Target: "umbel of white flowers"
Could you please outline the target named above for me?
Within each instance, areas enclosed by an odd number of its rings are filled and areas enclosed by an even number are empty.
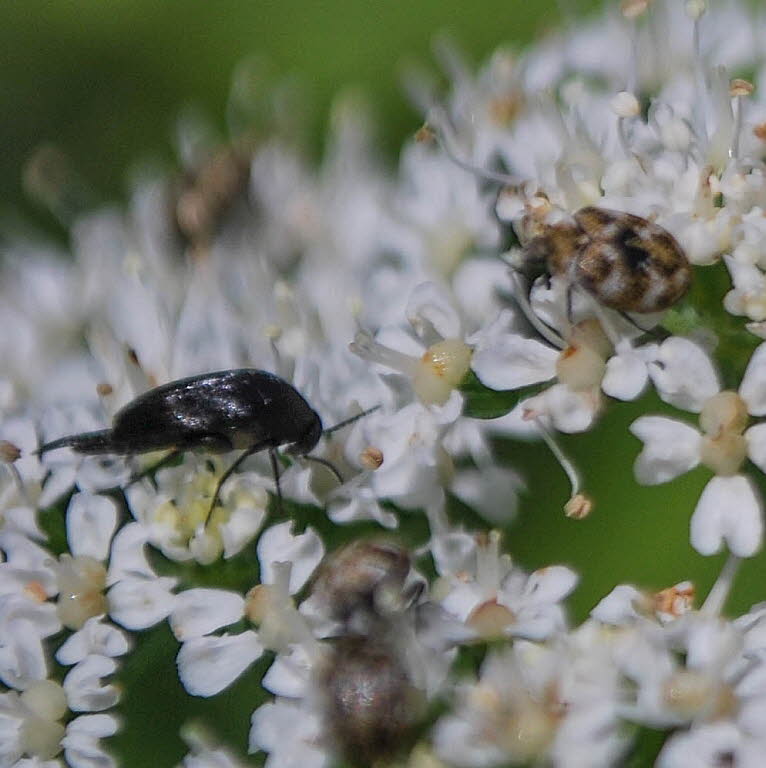
[[[215,718],[182,726],[187,768],[244,766],[247,749],[271,767],[329,768],[340,762],[420,768],[481,768],[512,765],[599,766],[761,766],[764,750],[766,619],[763,602],[734,619],[722,615],[740,562],[761,550],[766,397],[766,117],[763,15],[736,1],[707,8],[702,0],[626,0],[593,20],[556,32],[518,56],[501,49],[476,73],[444,42],[436,50],[451,87],[443,94],[422,74],[406,80],[428,126],[404,146],[395,176],[378,166],[364,115],[352,101],[339,101],[324,161],[314,168],[279,130],[217,149],[201,146],[199,126],[183,125],[178,140],[187,182],[156,178],[136,186],[127,209],[90,212],[71,221],[71,254],[29,242],[4,248],[0,281],[0,354],[0,766],[98,768],[132,764],[108,742],[134,714],[118,675],[128,668],[177,675],[188,697],[231,696],[250,725],[238,743],[223,746]],[[663,484],[701,464],[713,474],[690,515],[690,544],[704,556],[726,550],[727,559],[711,590],[698,602],[693,583],[615,586],[579,625],[571,625],[564,605],[579,577],[563,564],[527,572],[504,550],[520,493],[542,494],[496,451],[504,440],[543,439],[572,484],[560,507],[574,520],[587,516],[593,503],[558,436],[598,429],[602,415],[650,389],[667,405],[661,415],[642,413],[629,429],[644,445],[630,454],[638,484]],[[66,448],[35,453],[43,441],[109,428],[118,410],[152,388],[194,374],[240,368],[271,371],[297,390],[328,425],[379,408],[318,442],[315,455],[337,467],[342,483],[322,466],[286,454],[274,460],[288,517],[279,514],[269,453],[250,456],[228,476],[237,454],[186,451],[160,468],[163,454],[89,455]],[[178,671],[159,668],[146,630],[168,623]],[[223,445],[185,423],[191,445]],[[247,680],[258,682],[262,701],[236,694]],[[37,189],[55,208],[66,188]]]

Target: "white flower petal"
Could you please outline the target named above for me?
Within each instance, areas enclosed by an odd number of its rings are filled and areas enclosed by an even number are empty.
[[[406,309],[406,317],[419,337],[428,346],[442,339],[460,338],[462,334],[460,319],[458,314],[453,307],[446,292],[434,283],[426,282],[418,285],[412,290]]]
[[[453,389],[448,399],[443,405],[429,404],[427,407],[438,425],[453,424],[462,414],[465,397],[459,390]]]
[[[605,374],[602,380],[602,389],[607,395],[622,400],[628,401],[636,399],[644,390],[648,381],[646,350],[635,350],[629,347],[619,351],[607,361]]]
[[[701,436],[693,427],[676,420],[660,416],[643,416],[634,421],[630,428],[631,433],[644,442],[644,447],[635,462],[634,470],[637,481],[642,484],[649,485],[664,483],[694,468],[699,462],[699,456]]]
[[[100,491],[125,485],[130,478],[131,472],[123,458],[109,455],[87,455],[82,458],[77,471],[77,484],[80,489],[91,492]]]
[[[233,557],[252,541],[263,523],[266,516],[266,507],[251,506],[236,507],[225,523],[221,524],[219,529],[224,548],[224,560]]]
[[[452,284],[452,292],[456,299],[463,315],[468,317],[477,327],[495,314],[502,303],[498,297],[497,286],[507,281],[507,267],[500,259],[479,257],[462,260],[454,274]]]
[[[600,411],[602,403],[601,393],[596,389],[580,392],[574,391],[562,384],[556,384],[531,400],[532,406],[536,408],[536,401],[541,401],[543,412],[549,415],[556,430],[567,433],[576,433],[584,431],[590,428]]]
[[[766,416],[766,344],[761,344],[754,352],[751,357],[739,388],[739,393],[747,404],[749,413],[755,416]]]
[[[335,763],[329,751],[323,748],[323,725],[317,713],[297,703],[280,699],[263,705],[254,711],[251,720],[251,728],[249,738],[249,752],[253,753],[261,750],[271,753],[266,762],[266,768],[325,768]]]
[[[117,732],[119,725],[118,719],[110,715],[81,715],[68,724],[66,734],[61,743],[63,747],[67,765],[77,768],[116,768],[117,764],[113,757],[99,745],[99,739],[113,735]]]
[[[120,689],[114,685],[101,685],[101,679],[115,672],[117,665],[114,660],[103,656],[91,655],[73,667],[64,679],[63,686],[67,696],[68,707],[75,712],[82,711],[89,712],[100,711],[113,707],[120,699]]]
[[[291,646],[289,654],[278,654],[274,662],[264,676],[262,682],[264,688],[275,695],[293,698],[301,698],[307,695],[310,689],[312,662],[302,646]]]
[[[649,373],[661,398],[665,401],[681,409],[693,412],[699,412],[706,400],[721,391],[717,373],[708,355],[701,347],[687,339],[672,336],[660,345],[656,361],[649,364]]]
[[[117,523],[117,510],[115,502],[111,498],[101,495],[82,491],[74,494],[67,509],[67,536],[70,552],[75,556],[89,556],[104,562],[109,554],[109,545]]]
[[[28,625],[27,629],[34,632],[38,637],[46,638],[60,631],[62,626],[58,616],[56,605],[51,602],[40,603],[25,596],[22,590],[17,593],[0,595],[0,615],[4,624],[14,621],[26,621]],[[0,631],[0,643],[4,638]]]
[[[113,584],[124,578],[133,578],[141,576],[152,578],[156,576],[146,557],[144,548],[147,542],[148,535],[146,530],[140,523],[129,523],[121,528],[115,536],[112,545],[107,583]]]
[[[172,592],[176,582],[174,578],[165,577],[153,580],[139,578],[122,580],[111,588],[108,593],[109,613],[113,620],[130,630],[146,629],[167,617],[172,609],[175,597]]]
[[[2,633],[0,633],[0,680],[7,686],[23,690],[33,681],[46,679],[48,672],[45,651],[40,637],[36,631],[33,624],[25,619],[15,619],[4,623]]]
[[[37,501],[39,508],[44,509],[50,506],[61,496],[74,485],[76,473],[76,467],[73,465],[58,468],[54,471],[44,485],[43,490]]]
[[[548,380],[555,376],[558,351],[534,339],[528,339],[512,333],[498,337],[493,345],[475,349],[471,362],[472,369],[484,385],[494,390],[509,390]]]
[[[237,679],[264,652],[255,632],[247,631],[237,635],[226,635],[195,638],[183,643],[177,657],[179,677],[186,690],[192,695],[206,697],[212,696],[223,690]]]
[[[476,566],[477,541],[475,536],[457,529],[446,528],[446,520],[444,531],[433,535],[430,548],[439,576],[454,575],[464,572],[472,572]]]
[[[234,623],[243,617],[245,601],[241,595],[232,591],[217,589],[196,588],[183,591],[176,596],[170,618],[170,626],[177,639],[183,641],[208,634],[220,628]]]
[[[360,484],[356,487],[350,487],[356,478],[346,484],[345,488],[328,500],[327,515],[332,522],[339,525],[361,520],[374,520],[383,527],[392,529],[397,527],[398,521],[396,514],[383,508],[369,486]]]
[[[72,736],[87,736],[93,738],[104,738],[115,735],[119,728],[119,722],[117,718],[111,715],[105,714],[100,714],[96,715],[83,715],[76,718],[67,725],[67,737]]]
[[[748,456],[762,471],[766,472],[766,424],[757,424],[747,430],[744,434],[747,441],[748,451]]]
[[[718,553],[725,542],[732,553],[740,557],[751,557],[761,548],[763,529],[762,505],[755,489],[749,479],[741,475],[736,475],[731,477],[714,477],[706,486],[699,500],[691,520],[691,545],[704,556]]]
[[[480,469],[462,469],[457,472],[451,487],[452,493],[494,525],[506,525],[516,514],[519,492],[526,488],[520,476],[510,468],[489,465]]]
[[[732,722],[727,720],[710,723],[704,723],[686,731],[681,731],[671,735],[664,744],[656,762],[656,768],[688,768],[692,766],[703,768],[713,768],[720,763],[721,756],[732,755],[734,765],[746,767],[740,760],[743,738],[738,727]]]
[[[537,641],[541,641],[560,634],[567,628],[566,618],[563,607],[557,604],[525,607],[519,614],[516,621],[505,629],[505,634]]]
[[[322,505],[313,489],[312,484],[316,463],[301,461],[286,469],[280,478],[281,488],[283,495],[300,503],[317,506]]]
[[[324,556],[324,547],[321,540],[314,530],[309,528],[302,534],[296,536],[292,534],[292,522],[286,522],[272,526],[263,533],[257,545],[257,552],[261,567],[261,582],[267,584],[274,583],[273,562],[288,562],[292,564],[290,579],[290,594],[294,594],[302,588]]]
[[[45,595],[49,597],[55,596],[58,592],[58,583],[55,576],[51,570],[17,567],[7,563],[0,563],[0,596],[7,595],[14,595],[19,596],[23,595],[30,585],[34,585],[36,589],[42,590]],[[53,632],[58,631],[54,628]]]
[[[50,570],[50,553],[43,547],[17,532],[0,529],[0,546],[5,553],[7,565],[26,570]]]
[[[630,585],[618,585],[605,597],[597,604],[591,612],[592,617],[603,623],[619,626],[627,624],[638,618],[639,614],[636,610],[635,605],[643,601],[643,595],[639,590]]]
[[[56,659],[60,664],[68,666],[78,663],[91,654],[112,657],[123,655],[130,649],[130,642],[126,634],[110,624],[103,623],[103,617],[94,617],[87,620],[84,626],[78,631],[73,634],[60,646],[55,655]]]
[[[576,572],[564,566],[549,566],[530,573],[523,590],[523,598],[526,605],[540,605],[558,602],[562,600],[574,590],[579,578]]]

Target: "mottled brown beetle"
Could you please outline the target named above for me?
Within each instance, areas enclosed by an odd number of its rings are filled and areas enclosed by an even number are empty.
[[[691,283],[691,266],[682,248],[671,234],[661,227],[639,216],[596,207],[585,207],[575,213],[572,220],[549,225],[526,224],[529,230],[519,270],[531,277],[546,274],[565,278],[571,286],[580,286],[605,306],[624,313],[652,313],[668,309],[685,295]]]

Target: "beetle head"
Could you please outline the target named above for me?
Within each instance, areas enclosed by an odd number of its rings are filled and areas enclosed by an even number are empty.
[[[302,456],[310,452],[318,443],[322,435],[322,422],[317,412],[311,411],[313,418],[308,424],[299,438],[292,443],[286,448],[286,452],[291,455]]]
[[[547,262],[549,254],[549,244],[546,236],[538,236],[529,241],[523,248],[515,253],[510,264],[513,270],[519,273],[530,283],[548,272]]]

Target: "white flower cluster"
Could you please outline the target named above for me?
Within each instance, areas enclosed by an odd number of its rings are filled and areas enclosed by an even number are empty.
[[[118,659],[141,649],[143,631],[167,621],[178,644],[177,675],[190,696],[213,697],[269,659],[262,688],[274,697],[253,711],[248,750],[265,752],[268,768],[333,766],[339,759],[427,768],[550,764],[567,768],[619,765],[645,748],[649,732],[667,733],[653,751],[659,766],[760,766],[766,743],[766,611],[761,604],[732,621],[721,615],[740,560],[761,550],[764,514],[756,477],[766,471],[766,423],[749,423],[766,415],[766,184],[766,106],[751,82],[766,84],[766,19],[736,2],[707,10],[704,0],[626,0],[601,19],[549,38],[519,58],[501,50],[475,75],[448,45],[438,50],[452,87],[443,99],[423,77],[407,83],[428,124],[403,150],[395,177],[377,164],[364,117],[354,103],[339,104],[326,157],[317,171],[279,135],[204,158],[195,134],[183,137],[182,148],[197,180],[183,191],[161,179],[138,184],[130,208],[82,216],[71,229],[71,255],[27,243],[9,246],[0,269],[0,308],[7,331],[0,341],[0,737],[0,766],[98,768],[118,764],[103,740],[120,730]],[[704,556],[726,549],[730,559],[698,611],[690,582],[654,592],[618,585],[579,627],[570,627],[563,604],[578,577],[563,565],[526,573],[502,552],[500,530],[511,521],[524,479],[495,457],[497,438],[531,437],[543,439],[572,481],[565,514],[584,518],[592,505],[556,434],[590,431],[613,401],[637,400],[650,386],[667,406],[664,415],[642,415],[630,429],[644,444],[634,464],[638,483],[659,485],[701,464],[713,473],[691,517],[691,544]],[[328,427],[370,413],[322,436],[311,456],[249,455],[229,477],[233,456],[203,450],[212,443],[184,422],[191,451],[169,457],[138,442],[128,457],[39,446],[69,435],[109,428],[122,407],[160,384],[207,372],[242,368],[270,371],[304,396]],[[297,415],[264,402],[251,432],[223,435],[245,451],[269,423],[275,449]],[[184,765],[237,767],[239,759],[191,727]],[[339,546],[357,528],[395,529],[416,515],[425,520],[422,538],[402,544],[376,535]],[[456,521],[454,498],[488,522],[484,531],[469,532]],[[170,412],[147,427],[161,442],[184,414]],[[241,563],[249,569],[232,587],[215,580],[220,569]],[[711,298],[706,287],[723,276],[729,288]],[[699,429],[669,414],[699,413]],[[65,514],[65,532],[50,521]]]

